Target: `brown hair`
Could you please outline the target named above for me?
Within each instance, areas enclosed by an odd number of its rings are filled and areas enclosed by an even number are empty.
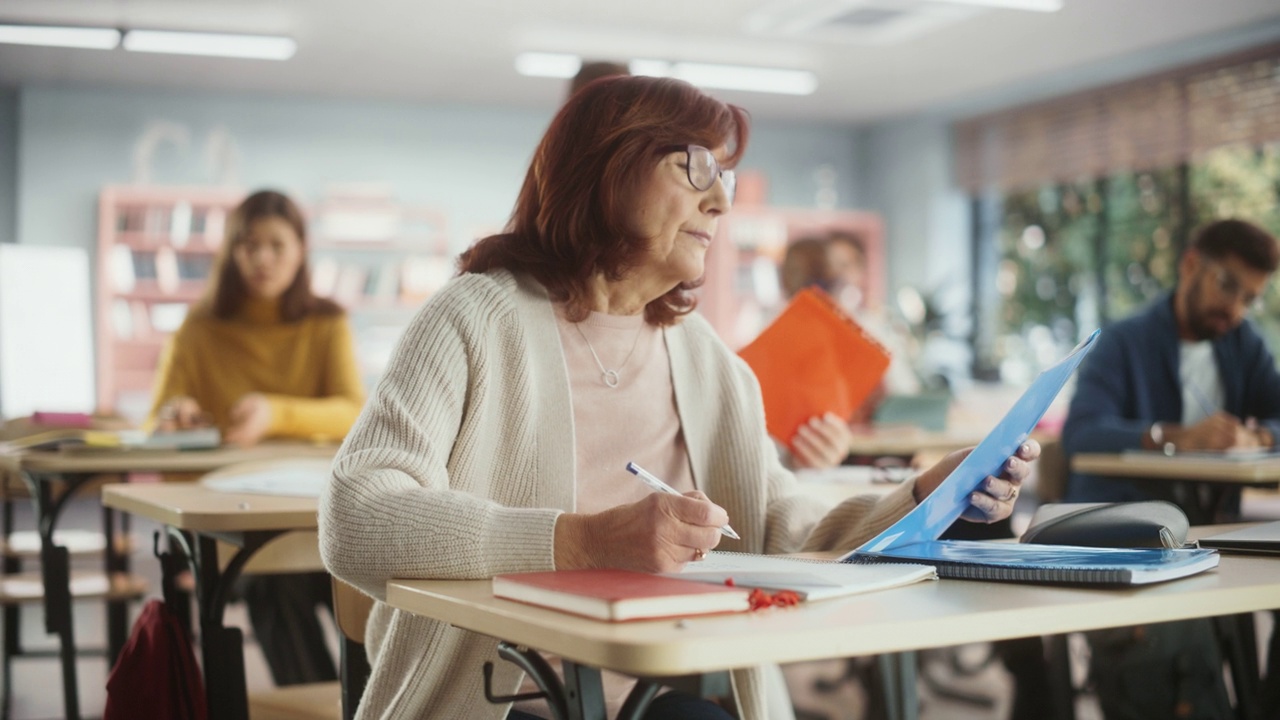
[[[1262,228],[1241,220],[1229,219],[1210,223],[1198,229],[1191,246],[1206,257],[1221,260],[1230,255],[1235,255],[1251,268],[1268,273],[1274,273],[1280,264],[1280,252],[1275,238]]]
[[[299,207],[287,195],[271,190],[261,190],[244,199],[229,215],[226,222],[224,239],[210,274],[210,282],[196,311],[208,313],[219,319],[230,319],[236,315],[249,295],[246,285],[232,256],[234,249],[243,242],[248,231],[255,221],[270,218],[279,218],[287,222],[297,235],[302,245],[304,259],[292,282],[280,298],[280,317],[286,322],[296,322],[310,315],[337,315],[343,312],[342,308],[331,300],[317,296],[312,292],[307,262],[305,258],[307,247],[306,221]]]
[[[597,273],[614,282],[638,264],[648,240],[633,236],[625,224],[627,209],[658,163],[662,149],[674,145],[698,144],[712,149],[727,145],[731,152],[722,165],[733,168],[745,150],[749,129],[745,109],[716,100],[685,82],[667,78],[615,76],[595,81],[570,98],[558,113],[536,149],[505,232],[482,239],[460,256],[460,273],[481,273],[497,268],[529,273],[545,286],[554,299],[565,302],[568,318],[576,322],[587,317],[589,282]],[[694,309],[693,283],[683,283],[647,305],[644,318],[652,324],[667,325]]]
[[[625,76],[630,75],[629,66],[623,63],[608,61],[583,62],[578,72],[571,81],[569,91],[569,96],[575,94],[588,84],[600,78],[614,76]]]
[[[803,289],[815,285],[830,292],[835,279],[828,252],[829,239],[813,237],[804,237],[792,242],[787,248],[779,268],[779,280],[786,297],[790,298]]]

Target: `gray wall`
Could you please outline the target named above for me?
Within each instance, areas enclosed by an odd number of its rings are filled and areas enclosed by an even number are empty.
[[[456,250],[466,245],[479,232],[505,223],[533,149],[551,116],[533,111],[315,99],[168,93],[154,91],[30,86],[20,90],[17,176],[18,240],[27,243],[92,247],[96,233],[96,198],[103,184],[136,182],[133,153],[149,127],[167,140],[154,144],[150,181],[162,185],[208,185],[223,173],[206,159],[210,138],[220,132],[232,137],[240,159],[236,185],[246,188],[277,186],[308,200],[318,199],[332,184],[373,183],[388,186],[402,202],[435,206],[448,211]],[[769,175],[771,204],[812,206],[817,189],[816,168],[828,164],[836,171],[841,205],[851,207],[855,193],[854,138],[847,129],[808,125],[763,124],[756,128],[743,169],[760,168]]]
[[[17,185],[18,103],[18,94],[16,89],[0,88],[0,242],[12,242],[16,240]]]
[[[889,287],[891,291],[906,285],[925,291],[943,288],[968,296],[971,238],[969,201],[953,182],[950,125],[944,118],[918,117],[868,126],[858,131],[856,144],[859,150],[858,206],[879,212],[884,218],[889,259]]]

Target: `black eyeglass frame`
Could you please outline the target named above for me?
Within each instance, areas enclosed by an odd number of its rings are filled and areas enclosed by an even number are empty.
[[[705,192],[713,186],[717,177],[721,180],[730,203],[733,202],[736,190],[736,174],[734,170],[721,167],[719,161],[711,150],[703,146],[694,144],[686,145],[670,145],[659,148],[659,154],[665,155],[670,153],[682,151],[686,153],[685,168],[687,177],[691,185],[700,192]],[[710,182],[706,183],[705,187],[700,187],[694,177],[692,160],[695,150],[704,153],[711,162]]]

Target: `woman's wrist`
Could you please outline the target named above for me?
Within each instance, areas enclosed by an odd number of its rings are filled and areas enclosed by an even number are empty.
[[[582,569],[592,567],[590,555],[586,549],[591,546],[590,516],[573,513],[563,513],[557,517],[554,532],[554,561],[556,570]]]

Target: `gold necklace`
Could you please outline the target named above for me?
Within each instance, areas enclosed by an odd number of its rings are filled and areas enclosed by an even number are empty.
[[[620,383],[620,371],[626,367],[638,344],[638,339],[643,327],[643,323],[636,331],[632,347],[621,365],[616,369],[609,369],[604,366],[585,333],[581,330],[580,323],[573,323],[575,328],[586,344],[601,373],[601,378],[604,384],[611,388],[617,388]]]

